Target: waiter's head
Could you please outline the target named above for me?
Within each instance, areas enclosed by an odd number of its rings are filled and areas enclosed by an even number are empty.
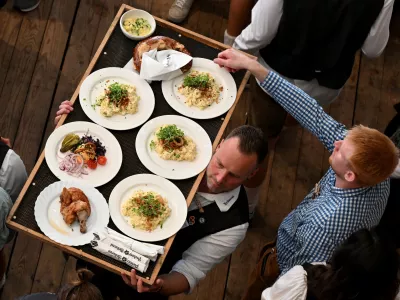
[[[398,150],[390,139],[382,133],[376,130],[360,125],[350,129],[345,139],[334,143],[334,149],[329,159],[332,168],[339,177],[347,182],[352,183],[356,186],[372,186],[377,184],[388,178],[391,175],[398,163],[399,157]]]
[[[245,125],[234,129],[218,146],[207,168],[206,174],[208,187],[212,192],[217,193],[229,191],[239,186],[245,181],[254,175],[257,171],[259,166],[265,158],[268,152],[268,143],[261,129]]]

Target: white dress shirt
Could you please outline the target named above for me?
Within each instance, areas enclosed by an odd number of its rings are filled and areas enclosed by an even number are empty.
[[[13,202],[15,202],[27,179],[27,174],[26,169],[23,162],[19,156],[12,149],[8,150],[8,151],[0,168],[0,187],[4,189],[10,196]]]
[[[259,0],[252,9],[251,23],[247,26],[235,40],[233,47],[237,49],[245,51],[258,56],[260,63],[269,69],[279,74],[279,72],[270,68],[259,54],[259,50],[271,43],[277,33],[282,14],[283,0]],[[385,0],[384,5],[379,15],[371,29],[362,47],[363,53],[369,57],[377,57],[382,53],[389,39],[389,27],[393,8],[394,0]],[[323,106],[328,104],[334,100],[340,92],[340,90],[330,89],[319,85],[316,79],[308,81],[292,79],[281,76],[297,86],[319,102]]]
[[[248,226],[248,222],[219,232],[205,237],[197,241],[184,252],[181,259],[173,266],[172,271],[179,272],[185,276],[189,283],[191,292],[200,280],[204,278],[209,271],[217,264],[221,262],[224,258],[234,252],[235,248],[244,240]],[[240,191],[240,187],[229,192],[217,194],[197,193],[195,196],[203,208],[215,202],[222,211],[226,211],[237,201]],[[188,211],[198,209],[194,198],[189,208]]]
[[[281,299],[290,300],[305,300],[307,296],[307,273],[302,266],[298,265],[292,268],[277,280],[272,287],[270,287],[264,290],[261,296],[261,300],[283,300]],[[323,262],[311,263],[314,265],[327,265]]]
[[[307,273],[302,266],[296,266],[291,269],[285,274],[277,280],[273,286],[264,290],[261,296],[261,300],[279,300],[283,299],[288,300],[305,300],[307,296]]]

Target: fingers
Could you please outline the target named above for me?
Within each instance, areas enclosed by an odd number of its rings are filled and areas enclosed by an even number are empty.
[[[232,68],[227,66],[227,60],[222,59],[220,58],[216,58],[215,60],[214,58],[214,63],[218,64],[220,67],[224,67],[227,71],[233,73],[237,71],[236,69]]]
[[[63,101],[61,104],[72,106],[73,104],[71,101],[67,100]]]
[[[61,115],[57,116],[56,115],[54,122],[55,125],[57,125],[61,117]]]
[[[218,54],[218,58],[226,58],[229,53],[229,51],[232,49],[228,49],[223,51],[219,53]]]
[[[60,109],[57,111],[56,115],[59,116],[63,115],[64,114],[68,114],[73,110],[68,109],[70,108],[64,107],[62,109],[60,105]]]
[[[143,280],[140,278],[139,278],[137,286],[137,291],[140,293],[148,292],[149,290],[149,288],[144,286]]]
[[[130,281],[131,285],[136,287],[137,286],[136,271],[137,270],[132,269],[131,271],[130,278],[131,276]]]
[[[131,285],[130,282],[130,278],[126,274],[121,272],[121,276],[125,284],[130,285]]]
[[[72,111],[73,111],[73,109],[72,105],[69,101],[65,101],[61,103],[59,107],[59,110],[63,110],[63,109],[68,111],[68,113]]]
[[[220,58],[215,58],[214,61],[214,63],[218,64],[221,68],[222,66],[223,68],[225,60],[219,57]]]
[[[125,284],[131,287],[136,288],[137,286],[136,274],[135,270],[132,269],[130,275],[128,275],[124,273],[121,272],[121,276]]]

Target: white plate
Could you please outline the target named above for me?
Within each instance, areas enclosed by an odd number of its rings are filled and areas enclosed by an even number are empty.
[[[109,211],[107,203],[102,194],[95,188],[76,182],[72,182],[58,181],[45,188],[39,195],[36,201],[34,211],[36,221],[39,227],[44,234],[51,239],[61,244],[72,246],[76,246],[88,244],[93,238],[93,232],[106,227],[109,221]],[[75,187],[81,189],[89,199],[91,210],[91,214],[87,220],[87,232],[83,234],[80,231],[79,221],[75,221],[70,227],[65,223],[60,212],[60,197],[63,187]]]
[[[153,242],[166,239],[178,232],[185,222],[187,214],[187,205],[183,193],[173,183],[164,178],[150,174],[137,174],[129,177],[117,184],[110,195],[109,202],[110,215],[114,223],[122,232],[131,237],[140,241]],[[163,225],[163,228],[157,227],[154,231],[150,232],[133,228],[121,213],[123,203],[129,199],[136,190],[153,191],[166,198],[171,211],[170,215]]]
[[[115,130],[128,130],[139,126],[146,122],[150,118],[155,106],[155,101],[154,94],[149,84],[144,80],[140,78],[138,74],[122,68],[110,67],[112,68],[104,68],[92,73],[86,78],[81,86],[79,96],[82,108],[86,115],[94,122],[104,127]],[[118,82],[122,84],[127,84],[136,86],[136,92],[140,99],[138,103],[138,110],[135,114],[117,115],[110,117],[105,117],[100,114],[100,109],[97,105],[95,108],[92,107],[96,102],[97,97],[101,95],[106,87],[113,82]]]
[[[119,170],[122,164],[122,151],[118,141],[108,130],[96,124],[89,122],[72,122],[61,126],[53,131],[46,143],[45,150],[45,157],[48,165],[53,174],[61,180],[70,181],[76,181],[96,187],[103,185],[115,177]],[[75,177],[59,169],[59,163],[65,154],[60,152],[61,145],[64,138],[68,133],[74,133],[80,136],[80,137],[86,133],[99,140],[106,149],[106,154],[107,162],[105,166],[98,165],[95,171],[87,168],[89,175],[81,175],[81,177]]]
[[[162,82],[162,91],[165,99],[172,108],[178,112],[188,117],[196,119],[209,119],[217,117],[227,112],[231,108],[235,101],[237,93],[236,84],[231,74],[223,68],[221,68],[211,60],[200,58],[193,58],[193,67],[190,69],[203,72],[209,72],[215,79],[217,84],[223,86],[223,90],[220,94],[219,103],[214,103],[209,107],[202,110],[194,106],[190,107],[184,103],[185,97],[178,92],[178,87],[181,86],[184,78],[188,73],[182,75],[171,80],[165,81]]]
[[[136,138],[136,151],[140,160],[147,169],[156,174],[165,178],[178,180],[190,178],[197,175],[206,168],[212,156],[212,146],[210,138],[204,129],[195,122],[185,117],[174,115],[165,115],[153,119],[146,123],[139,131]],[[174,124],[193,140],[196,145],[197,154],[194,161],[179,161],[165,160],[159,157],[156,151],[152,151],[149,146],[151,141],[154,137],[154,134],[158,127],[168,124]]]

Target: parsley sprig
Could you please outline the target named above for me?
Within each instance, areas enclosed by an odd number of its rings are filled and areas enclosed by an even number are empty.
[[[195,76],[191,73],[184,78],[183,85],[185,86],[197,88],[206,88],[210,85],[209,84],[210,79],[208,74],[200,74]]]
[[[167,143],[170,142],[174,141],[177,138],[183,138],[184,136],[184,132],[180,129],[174,124],[175,125],[170,125],[163,127],[161,127],[157,134],[156,133],[158,139],[163,140]]]
[[[120,85],[120,84],[116,82],[108,86],[108,95],[107,95],[110,101],[111,102],[115,102],[113,103],[119,104],[119,102],[128,96],[128,90],[124,87]]]
[[[138,208],[133,208],[133,211],[139,214],[148,218],[155,218],[159,216],[164,212],[166,211],[166,209],[162,203],[156,199],[155,195],[152,193],[150,193],[140,198],[138,201],[140,203]]]

